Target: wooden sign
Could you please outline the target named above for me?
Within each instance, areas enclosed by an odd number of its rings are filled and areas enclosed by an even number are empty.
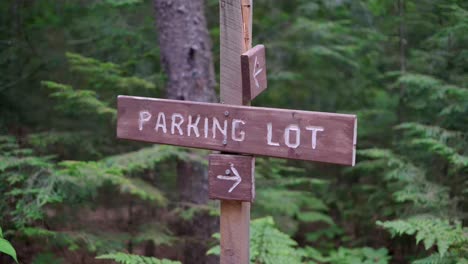
[[[255,158],[251,156],[228,155],[220,154],[213,154],[209,156],[209,169],[208,173],[209,181],[209,188],[208,190],[210,199],[232,200],[253,202],[255,195],[254,174]]]
[[[306,160],[347,165],[355,165],[355,153],[357,120],[355,115],[303,111],[227,105],[125,96],[118,96],[118,115],[117,134],[118,138],[221,151],[293,159]]]
[[[265,49],[264,45],[258,45],[241,55],[242,80],[243,96],[244,105],[246,104],[256,97],[261,93],[267,88],[267,73],[266,62]]]

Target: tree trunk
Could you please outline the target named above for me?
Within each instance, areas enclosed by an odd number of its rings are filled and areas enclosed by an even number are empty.
[[[211,45],[204,10],[204,0],[154,0],[159,37],[159,42],[161,54],[161,63],[168,77],[168,82],[166,88],[167,97],[171,99],[210,102],[217,101],[215,89],[216,85],[214,67],[211,50]],[[219,263],[218,257],[207,257],[208,241],[213,233],[218,231],[217,220],[206,213],[201,215],[196,215],[190,224],[182,223],[178,229],[178,235],[190,238],[185,241],[184,253],[185,263]],[[181,202],[204,204],[208,203],[207,178],[207,170],[201,164],[179,161],[177,166],[179,198]]]
[[[215,84],[216,85],[213,61],[211,51],[211,44],[204,14],[204,4],[203,0],[155,0],[155,4],[159,34],[159,40],[162,64],[169,79],[167,87],[167,97],[171,99],[211,102],[216,102]]]

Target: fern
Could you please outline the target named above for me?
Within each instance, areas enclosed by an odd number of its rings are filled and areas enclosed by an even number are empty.
[[[452,148],[433,139],[416,139],[411,142],[412,144],[424,147],[427,150],[443,157],[452,165],[457,169],[466,169],[468,166],[468,156],[461,155],[457,153],[457,151]]]
[[[0,203],[1,212],[8,212],[3,215],[2,224],[9,224],[13,222],[18,230],[18,234],[40,241],[40,240],[49,241],[57,246],[65,247],[71,250],[86,249],[91,252],[103,252],[111,250],[122,250],[126,243],[130,240],[137,244],[145,241],[152,240],[157,244],[170,244],[173,240],[172,234],[166,229],[153,228],[151,232],[142,232],[132,237],[125,233],[108,235],[97,231],[61,231],[47,230],[34,225],[35,221],[46,219],[45,208],[47,207],[49,213],[55,211],[51,204],[58,203],[67,204],[92,200],[101,188],[109,185],[117,189],[123,194],[130,194],[142,200],[146,200],[163,207],[168,203],[166,197],[157,188],[140,178],[137,173],[147,169],[152,169],[157,164],[173,156],[188,158],[176,148],[166,148],[166,150],[155,148],[150,148],[134,153],[128,153],[122,156],[118,155],[101,161],[88,162],[78,161],[65,161],[55,164],[50,159],[32,156],[33,152],[20,148],[13,137],[2,136],[0,140],[0,147],[4,150],[0,155],[0,197],[4,200],[12,201],[11,205],[4,203]]]
[[[427,257],[413,261],[412,264],[464,264],[468,263],[468,258],[458,257],[452,254],[447,254],[444,256],[439,255],[441,254],[435,253]]]
[[[313,261],[309,263],[319,263],[342,264],[354,263],[367,264],[388,264],[390,259],[388,254],[388,250],[384,248],[376,249],[371,248],[367,247],[359,248],[347,248],[341,247],[336,250],[331,251],[326,257],[320,252],[314,248],[306,247],[304,251],[308,259]]]
[[[405,137],[408,139],[404,141],[404,144],[408,144],[411,146],[422,148],[429,153],[437,155],[445,159],[452,165],[455,170],[465,169],[468,165],[468,157],[457,152],[464,151],[464,147],[467,145],[463,140],[464,137],[463,133],[455,131],[450,131],[437,126],[429,126],[416,123],[404,123],[397,126],[396,129],[404,131]],[[450,145],[457,145],[456,149]]]
[[[174,158],[178,158],[180,160],[192,161],[208,165],[207,162],[203,158],[202,159],[204,152],[197,152],[191,154],[186,151],[176,147],[160,145],[144,148],[139,150],[118,155],[111,156],[101,161],[102,164],[108,166],[122,169],[127,173],[135,173],[154,168],[155,165]]]
[[[302,253],[296,249],[297,243],[287,235],[275,228],[273,218],[269,217],[253,220],[251,223],[251,262],[262,264],[271,264],[288,263],[292,264],[297,263],[302,263]]]
[[[101,158],[103,154],[103,150],[99,146],[104,143],[108,143],[108,140],[96,138],[96,133],[84,130],[79,131],[67,132],[51,131],[28,134],[27,143],[37,152],[42,154],[45,153],[59,153],[60,157],[68,158],[69,157],[74,157],[79,159],[81,157],[88,157]]]
[[[382,222],[378,220],[377,224],[390,231],[394,235],[401,235],[405,234],[410,235],[415,235],[417,243],[422,241],[426,249],[430,249],[432,246],[436,245],[439,253],[442,258],[450,248],[456,248],[468,244],[468,228],[462,228],[460,221],[453,224],[446,220],[425,216],[415,216],[404,220],[399,220]]]
[[[364,150],[359,151],[358,154],[371,159],[366,161],[358,163],[353,170],[361,171],[365,172],[374,171],[378,173],[382,173],[385,179],[393,190],[393,197],[396,202],[411,202],[414,208],[419,208],[428,209],[435,208],[439,210],[447,209],[452,201],[449,197],[449,189],[439,184],[427,180],[426,172],[409,161],[403,158],[398,156],[389,150],[375,149]]]
[[[106,183],[110,183],[115,186],[117,186],[122,193],[128,193],[136,196],[144,200],[154,201],[161,205],[165,205],[167,201],[163,194],[156,188],[144,182],[142,179],[129,177],[125,176],[121,168],[117,167],[108,166],[104,163],[100,162],[90,162],[66,161],[58,164],[61,168],[58,172],[59,175],[68,182],[79,187],[78,190],[82,189],[95,190]]]
[[[328,188],[329,182],[318,178],[307,177],[304,170],[289,166],[284,160],[272,159],[257,159],[256,182],[263,187],[258,189],[256,195],[257,212],[258,216],[268,214],[272,216],[280,229],[290,234],[296,231],[300,222],[308,223],[317,222],[323,222],[333,226],[333,221],[327,213],[328,207],[324,200],[317,196],[318,191]],[[309,191],[313,188],[317,193]]]
[[[97,256],[96,259],[102,259],[113,260],[118,263],[125,264],[181,264],[181,262],[168,260],[166,259],[159,259],[152,257],[146,257],[142,256],[123,253],[118,252],[120,253],[114,253]]]
[[[82,115],[94,115],[96,114],[105,116],[109,116],[114,120],[116,116],[116,110],[107,106],[107,104],[99,100],[96,93],[90,90],[75,90],[69,85],[65,85],[50,81],[43,81],[42,85],[52,90],[53,92],[50,96],[57,99],[56,109],[61,112],[71,117],[79,117]]]
[[[84,250],[97,254],[103,254],[110,251],[118,251],[126,249],[127,244],[130,240],[133,243],[138,244],[142,242],[139,238],[138,234],[134,237],[128,233],[118,232],[107,233],[100,230],[96,230],[91,227],[82,228],[79,230],[74,230],[64,231],[60,230],[56,231],[52,230],[48,230],[41,227],[27,227],[21,230],[21,237],[31,239],[42,242],[45,245],[52,245],[54,249],[58,247],[67,249],[71,251]],[[146,235],[149,241],[151,235],[165,235],[162,239],[166,239],[168,240],[159,244],[164,244],[169,245],[172,240],[168,233],[162,233],[166,231],[158,233],[153,230],[148,230],[151,232]],[[155,238],[156,240],[160,238]]]
[[[139,233],[136,234],[132,240],[137,244],[142,243],[148,241],[152,241],[156,245],[172,245],[176,240],[176,239],[168,227],[164,226],[160,223],[152,223],[148,224],[139,226]]]
[[[251,231],[250,236],[250,262],[258,264],[279,264],[286,263],[291,264],[298,263],[302,263],[302,259],[304,255],[303,251],[296,248],[298,244],[286,234],[283,233],[275,227],[274,221],[272,217],[266,217],[257,219],[251,221],[250,226]],[[207,253],[208,254],[220,255],[220,249],[219,245],[210,249]],[[213,235],[214,238],[220,239],[219,233]]]
[[[134,91],[149,90],[153,90],[156,88],[153,83],[137,77],[124,77],[124,72],[119,65],[107,62],[102,62],[98,60],[73,53],[68,52],[66,55],[71,67],[71,71],[79,74],[85,76],[90,88],[96,91],[100,91],[112,89],[115,94],[115,88],[120,93],[134,93]],[[121,5],[129,3],[130,1],[137,2],[142,0],[122,0],[118,1],[114,0],[107,0],[110,2],[120,3]]]
[[[5,212],[4,219],[12,219],[18,229],[32,221],[41,220],[44,216],[43,208],[47,205],[62,201],[62,197],[57,189],[60,179],[55,177],[53,164],[50,157],[36,157],[31,155],[32,152],[28,149],[21,149],[12,138],[3,137],[0,146],[3,150],[0,154],[0,198],[4,201],[10,201],[13,203],[0,203],[0,211]]]

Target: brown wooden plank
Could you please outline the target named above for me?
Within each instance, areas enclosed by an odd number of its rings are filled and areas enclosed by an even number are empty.
[[[221,91],[220,89],[221,102],[239,105],[242,105],[242,85],[241,74],[240,55],[250,47],[245,48],[245,39],[246,35],[245,27],[243,19],[242,4],[241,0],[220,0],[220,52],[220,81]]]
[[[220,264],[249,264],[250,234],[249,230],[250,224],[250,211],[251,205],[249,202],[245,202],[222,200],[221,203],[220,231],[221,235],[221,253]]]
[[[244,52],[251,48],[252,36],[252,0],[220,0],[220,44],[221,48],[220,75],[220,95],[222,103],[237,105],[250,103],[243,100],[242,80],[240,62],[240,55]],[[221,214],[220,218],[221,240],[221,245],[220,264],[246,264],[250,263],[250,202],[245,202],[221,200]],[[241,28],[241,32],[232,29]],[[240,15],[238,10],[239,6],[241,10]]]
[[[208,190],[210,199],[227,200],[232,200],[253,202],[255,195],[254,173],[255,163],[255,158],[251,156],[230,155],[220,154],[213,154],[209,156],[209,168],[208,172],[209,182],[209,186]]]
[[[265,49],[264,45],[258,45],[253,48],[242,54],[241,57],[243,97],[244,103],[248,103],[256,97],[261,93],[267,88],[267,71],[266,62]]]
[[[204,103],[125,96],[118,96],[118,119],[117,134],[119,138],[173,145],[222,151],[227,152],[249,154],[349,165],[354,165],[357,120],[355,115],[303,111]]]

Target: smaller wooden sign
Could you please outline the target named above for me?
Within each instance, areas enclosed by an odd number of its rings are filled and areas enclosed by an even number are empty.
[[[243,98],[244,104],[248,103],[262,92],[267,88],[267,73],[266,62],[265,49],[264,45],[258,45],[241,55],[242,80],[243,92]]]
[[[254,172],[255,162],[255,158],[251,156],[230,155],[218,154],[213,154],[209,156],[209,169],[208,173],[209,181],[209,186],[208,190],[210,199],[227,200],[232,200],[253,202],[255,195]]]

